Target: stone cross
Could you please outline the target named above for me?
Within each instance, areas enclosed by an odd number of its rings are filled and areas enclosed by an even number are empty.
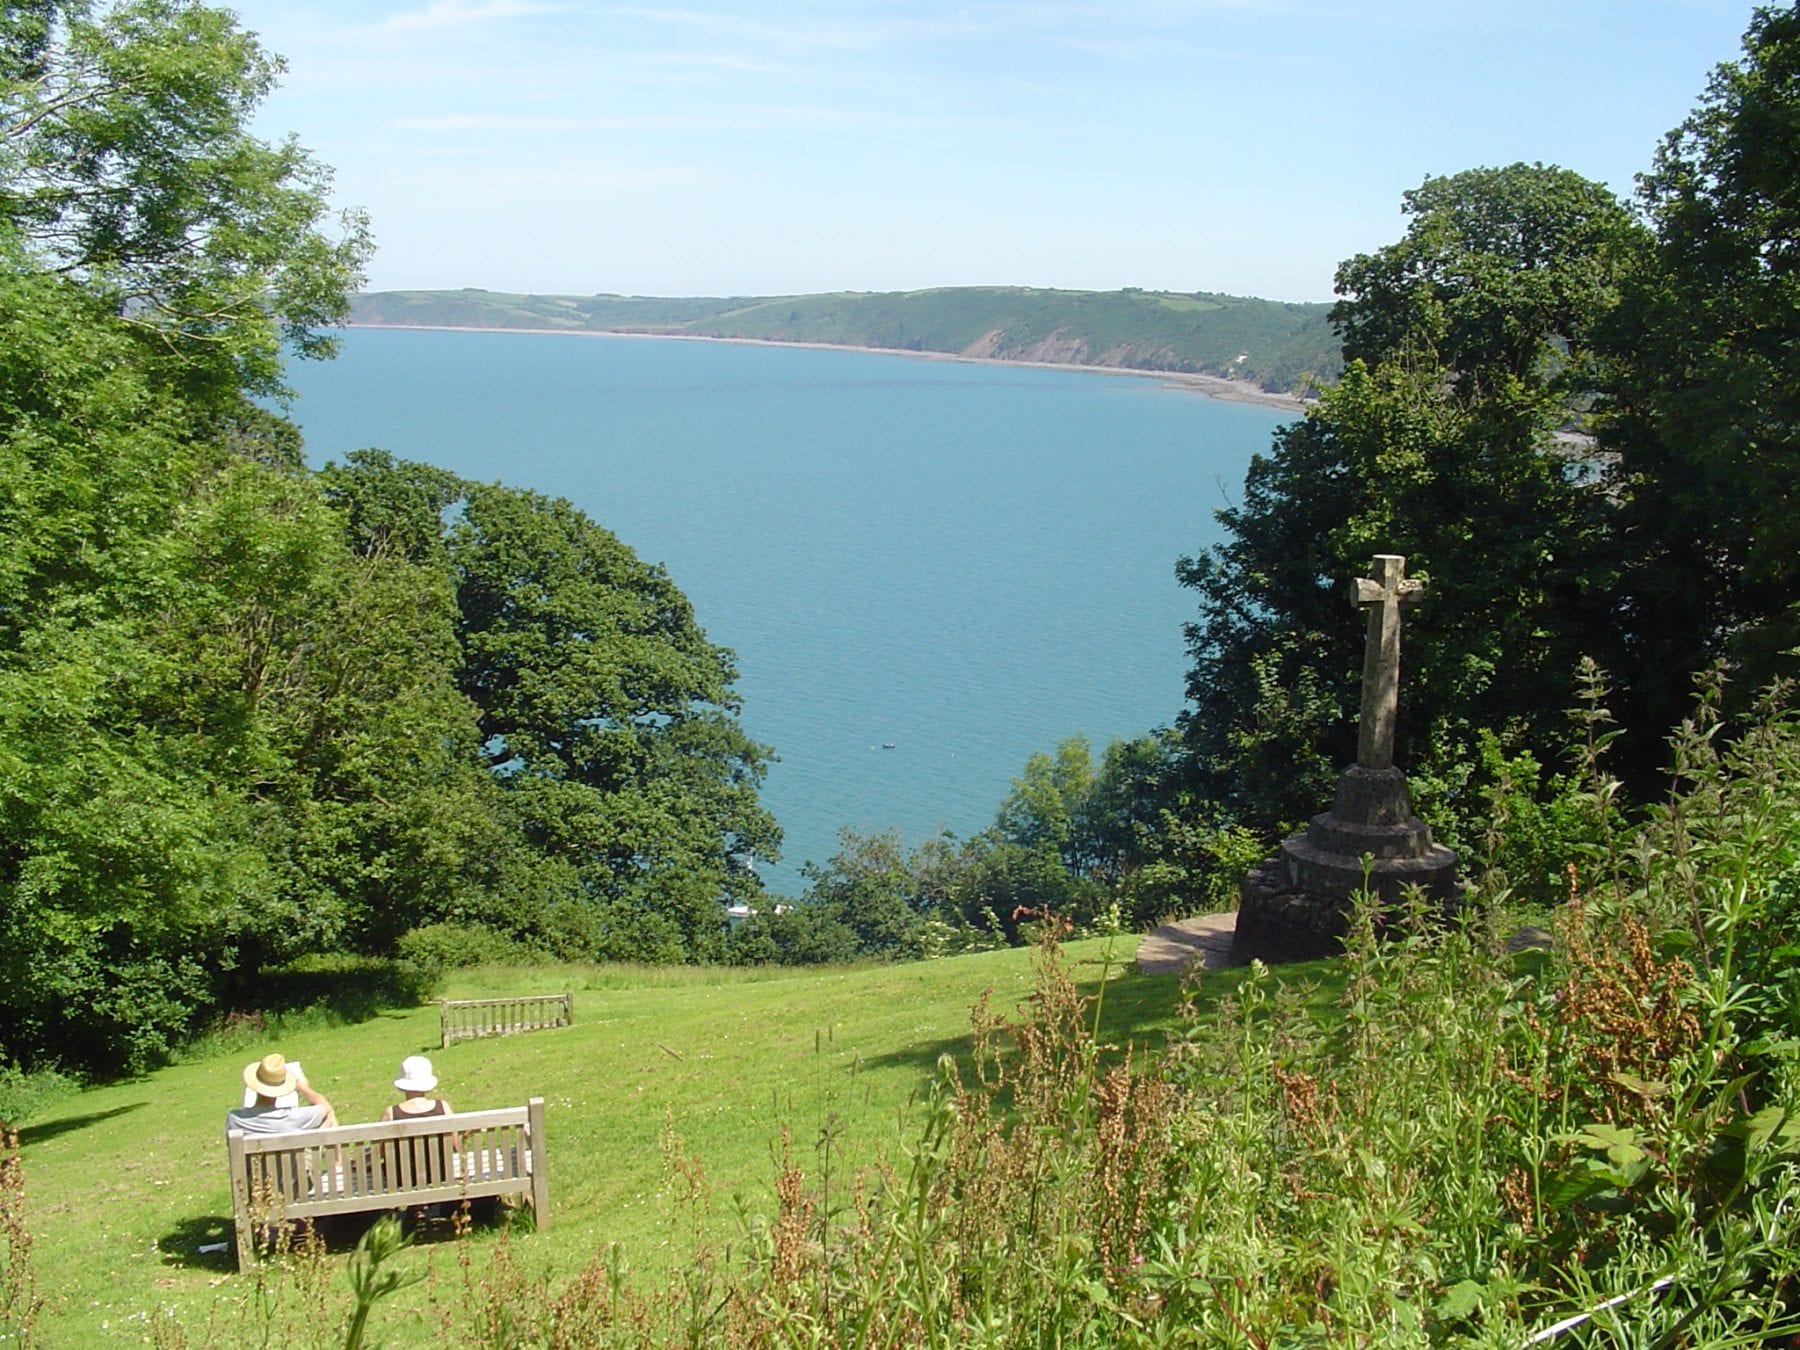
[[[1357,764],[1367,770],[1392,768],[1398,699],[1401,608],[1414,606],[1422,596],[1423,582],[1404,579],[1405,558],[1397,555],[1375,555],[1373,568],[1375,579],[1356,578],[1354,604],[1370,607],[1365,653]]]

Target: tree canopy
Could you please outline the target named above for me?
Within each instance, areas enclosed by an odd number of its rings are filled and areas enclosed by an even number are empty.
[[[1738,666],[1745,689],[1796,669],[1787,654],[1800,642],[1800,509],[1791,486],[1800,475],[1800,136],[1800,10],[1772,6],[1757,10],[1745,39],[1745,57],[1716,70],[1695,112],[1665,138],[1640,186],[1639,201],[1656,234],[1648,264],[1636,273],[1604,341],[1612,368],[1600,435],[1613,460],[1612,484],[1623,505],[1624,570],[1620,619],[1628,640],[1628,679],[1635,718],[1666,725],[1686,699],[1691,671],[1721,657]]]
[[[284,67],[225,11],[185,0],[28,0],[9,6],[0,33],[0,213],[39,267],[83,284],[190,370],[223,386],[265,395],[279,388],[282,344],[308,355],[328,355],[334,340],[320,329],[344,319],[371,245],[361,213],[332,211],[326,196],[331,175],[291,138],[272,146],[249,133],[251,119]]]
[[[1343,589],[1376,552],[1403,553],[1428,590],[1405,627],[1401,757],[1421,794],[1452,832],[1471,829],[1510,773],[1537,783],[1570,743],[1583,657],[1607,671],[1626,732],[1615,753],[1631,791],[1652,795],[1667,735],[1689,708],[1695,675],[1725,658],[1746,690],[1792,670],[1800,616],[1794,600],[1800,524],[1787,484],[1796,476],[1794,359],[1800,320],[1794,145],[1800,144],[1800,10],[1776,5],[1755,12],[1742,60],[1719,67],[1695,113],[1665,139],[1632,207],[1564,169],[1526,163],[1429,179],[1405,197],[1405,237],[1340,267],[1333,319],[1343,338],[1347,373],[1249,469],[1241,502],[1220,514],[1226,539],[1177,567],[1198,597],[1177,792],[1185,821],[1244,825],[1267,837],[1316,811],[1351,753],[1361,622]]]

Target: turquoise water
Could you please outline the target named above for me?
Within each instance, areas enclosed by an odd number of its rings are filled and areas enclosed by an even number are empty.
[[[946,828],[964,836],[985,827],[1027,756],[1080,732],[1103,744],[1171,721],[1182,707],[1186,660],[1181,629],[1194,604],[1173,578],[1173,562],[1217,538],[1212,512],[1238,493],[1249,458],[1290,414],[1167,389],[1153,379],[936,361],[857,352],[659,340],[461,332],[352,330],[336,363],[296,365],[297,417],[316,465],[371,444],[460,473],[568,497],[651,561],[662,561],[693,602],[711,639],[737,650],[745,730],[778,752],[762,796],[787,830],[784,863],[760,869],[776,889],[799,891],[798,864],[832,853],[838,827],[899,828],[910,842]]]

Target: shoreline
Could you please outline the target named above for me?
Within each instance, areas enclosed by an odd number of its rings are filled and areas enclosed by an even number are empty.
[[[1158,380],[1166,388],[1221,400],[1303,412],[1310,402],[1292,394],[1273,393],[1246,382],[1212,375],[1073,363],[970,356],[949,352],[884,348],[844,343],[686,334],[477,325],[379,323],[349,322],[342,326],[356,329],[494,333],[701,342],[855,352],[899,356],[928,360],[1052,370],[1061,370]]]

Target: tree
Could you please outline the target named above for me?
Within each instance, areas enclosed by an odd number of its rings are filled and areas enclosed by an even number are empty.
[[[1405,238],[1372,254],[1358,255],[1338,267],[1332,322],[1342,339],[1345,358],[1375,364],[1405,355],[1444,372],[1468,404],[1510,394],[1509,385],[1546,386],[1579,396],[1590,373],[1584,365],[1594,325],[1617,305],[1621,280],[1634,271],[1646,240],[1623,206],[1605,187],[1555,166],[1517,164],[1431,178],[1403,195],[1403,213],[1412,218]]]
[[[1606,658],[1615,565],[1608,532],[1609,503],[1587,458],[1557,436],[1579,409],[1590,335],[1641,254],[1642,234],[1604,190],[1558,168],[1517,165],[1429,180],[1406,200],[1412,223],[1399,243],[1343,265],[1334,317],[1354,360],[1302,420],[1278,431],[1272,453],[1252,460],[1241,505],[1219,513],[1227,539],[1176,569],[1200,597],[1200,616],[1190,627],[1189,707],[1178,722],[1185,749],[1183,786],[1211,829],[1237,824],[1264,835],[1294,825],[1329,799],[1334,774],[1353,757],[1362,621],[1346,592],[1375,552],[1401,553],[1429,583],[1428,602],[1408,618],[1401,754],[1420,792],[1458,793],[1481,727],[1533,745],[1559,744],[1581,654]]]
[[[843,929],[852,937],[855,954],[893,959],[919,957],[925,922],[935,909],[923,885],[918,855],[908,853],[897,830],[864,835],[846,828],[839,831],[839,851],[825,863],[809,862],[802,868],[808,884],[806,896],[799,909],[817,930]]]
[[[291,779],[300,682],[261,681],[270,672],[295,673],[297,651],[281,646],[289,607],[327,622],[346,551],[298,468],[298,434],[248,397],[276,391],[283,339],[314,355],[330,349],[316,327],[344,313],[368,240],[356,218],[328,238],[323,175],[297,146],[265,147],[246,128],[278,67],[223,11],[173,0],[26,0],[0,17],[0,766],[0,1057],[58,1056],[66,1063],[137,1067],[152,1061],[213,1005],[225,974],[255,942],[342,929],[342,922],[299,901],[288,875],[317,861],[270,851],[270,822],[287,819],[267,784]],[[195,547],[194,529],[209,519],[243,527]],[[238,550],[221,571],[191,566],[205,550]],[[264,558],[284,569],[249,576]]]
[[[366,221],[356,212],[339,213],[329,235],[328,173],[292,139],[270,146],[250,134],[248,125],[284,67],[225,11],[184,0],[31,0],[8,7],[0,32],[0,219],[18,233],[38,266],[82,284],[173,357],[186,379],[219,395],[278,391],[283,343],[304,355],[328,355],[334,341],[320,329],[343,320],[370,248]]]
[[[1091,747],[1085,737],[1072,737],[1059,744],[1054,755],[1033,753],[998,810],[993,831],[1008,841],[1028,849],[1047,849],[1074,872],[1085,871],[1086,858],[1081,856],[1076,829],[1077,819],[1096,782]]]
[[[1614,457],[1613,487],[1622,500],[1627,572],[1622,620],[1629,644],[1624,686],[1631,717],[1651,727],[1669,727],[1685,712],[1693,674],[1723,656],[1739,665],[1746,690],[1796,668],[1788,653],[1800,642],[1800,505],[1791,487],[1800,474],[1800,178],[1800,9],[1769,5],[1754,13],[1740,61],[1719,66],[1695,112],[1664,139],[1638,196],[1656,232],[1653,260],[1631,288],[1604,342],[1615,364],[1600,435]]]
[[[399,932],[453,907],[500,849],[493,784],[475,757],[476,719],[455,685],[459,660],[451,586],[444,563],[352,553],[341,520],[309,475],[240,456],[223,442],[195,438],[190,409],[159,380],[137,335],[83,286],[29,268],[15,253],[0,276],[0,722],[0,1054],[54,1053],[68,1063],[148,1064],[214,1006],[229,982],[289,956],[344,947],[385,948]]]
[[[235,805],[214,799],[180,743],[141,715],[176,675],[162,653],[146,652],[141,642],[146,616],[167,593],[159,557],[201,453],[184,440],[181,410],[167,407],[140,368],[140,347],[91,295],[59,279],[33,272],[0,226],[0,634],[0,1057],[24,1057],[53,1048],[69,1062],[144,1063],[165,1048],[209,994],[203,962],[242,888],[260,885],[262,860],[224,825]]]
[[[736,860],[778,857],[779,829],[755,797],[769,751],[745,737],[737,721],[732,654],[708,642],[687,601],[662,568],[644,564],[625,545],[566,501],[495,486],[468,485],[448,540],[462,650],[461,685],[479,712],[480,741],[535,849],[575,864],[591,904],[605,917],[605,956],[687,958],[715,955],[721,939],[722,901],[759,896],[757,875]]]

